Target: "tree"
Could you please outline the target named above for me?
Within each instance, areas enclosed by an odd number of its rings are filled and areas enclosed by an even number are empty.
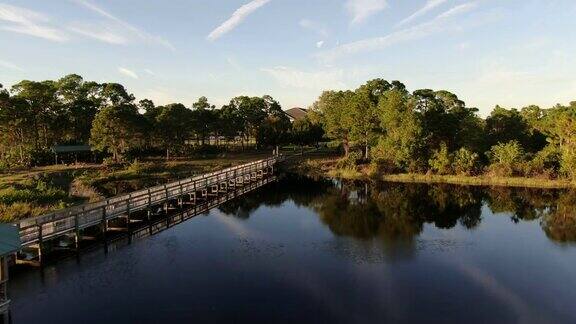
[[[475,173],[477,167],[479,155],[463,147],[454,153],[453,162],[453,169],[457,174],[464,175],[470,175]]]
[[[288,133],[291,127],[290,121],[282,109],[279,103],[270,96],[266,95],[262,97],[262,99],[264,112],[266,116],[258,128],[257,139],[258,146],[274,146],[288,142]]]
[[[166,152],[166,159],[169,159],[171,150],[173,152],[180,150],[179,149],[184,145],[186,140],[189,139],[193,131],[190,125],[193,124],[193,112],[181,104],[171,104],[163,107],[159,107],[159,113],[156,118],[156,125],[157,133],[161,140]]]
[[[542,122],[544,128],[550,142],[557,147],[560,153],[560,164],[561,172],[572,179],[576,179],[576,102],[571,102],[569,106],[561,106],[559,105],[549,111]]]
[[[192,126],[197,136],[200,140],[202,145],[204,145],[206,140],[210,136],[211,132],[215,130],[216,118],[214,111],[215,106],[211,105],[206,97],[200,97],[197,102],[193,104],[193,121]]]
[[[101,151],[105,151],[111,154],[115,162],[119,162],[129,150],[141,145],[143,136],[142,132],[144,123],[143,116],[139,114],[136,106],[128,104],[121,104],[116,106],[108,106],[102,109],[96,116],[92,124],[90,143],[94,149]]]
[[[389,164],[394,167],[399,169],[404,170],[418,162],[419,158],[418,153],[421,149],[422,143],[422,127],[419,119],[414,110],[414,103],[409,99],[405,93],[399,90],[392,90],[385,93],[378,106],[380,126],[383,131],[383,135],[380,138],[377,145],[374,149],[373,156],[375,160]]]
[[[452,166],[452,159],[447,146],[445,143],[441,143],[440,148],[433,153],[432,157],[429,161],[429,164],[432,170],[438,174],[443,175],[449,174],[453,171],[451,170]]]
[[[237,98],[239,105],[239,113],[241,118],[243,122],[243,131],[244,137],[248,142],[250,138],[256,139],[259,127],[268,115],[265,110],[266,104],[262,98],[256,97],[249,97],[243,96]]]
[[[106,83],[101,85],[102,89],[100,95],[102,100],[102,104],[106,106],[116,106],[123,105],[132,104],[135,98],[132,94],[129,94],[123,85],[116,83]]]
[[[49,149],[55,142],[57,138],[60,138],[63,132],[61,125],[63,115],[62,106],[57,99],[57,89],[55,81],[44,81],[40,82],[24,80],[18,83],[12,87],[12,94],[16,100],[20,100],[25,101],[31,111],[31,125],[35,131],[30,133],[35,150]]]
[[[506,143],[512,141],[516,141],[524,147],[530,148],[532,140],[530,136],[530,128],[526,120],[522,116],[518,110],[514,109],[506,109],[499,106],[496,106],[489,117],[486,120],[486,128],[485,132],[489,140],[489,145],[492,146],[502,143]],[[542,147],[536,149],[536,151],[542,148]]]
[[[351,140],[360,142],[364,146],[363,155],[364,159],[368,160],[370,147],[376,140],[379,127],[377,112],[376,110],[381,97],[391,86],[387,81],[380,79],[376,79],[367,82],[355,91],[354,95],[350,97],[348,104],[349,105],[345,112],[350,114],[349,120],[354,120],[350,125],[350,136]]]
[[[9,92],[0,85],[0,167],[23,166],[30,166],[32,163],[32,157],[30,153],[36,144],[32,140],[36,138],[36,130],[34,126],[35,117],[29,104],[25,100],[17,98],[11,97]]]
[[[501,143],[494,146],[491,149],[490,155],[492,163],[490,167],[492,171],[501,176],[513,176],[519,169],[520,163],[524,161],[524,151],[522,145],[517,141],[514,140],[506,143]]]
[[[66,132],[58,142],[64,141],[69,143],[82,144],[88,142],[90,135],[90,130],[92,122],[101,105],[101,100],[98,95],[101,89],[100,85],[94,82],[85,82],[81,76],[75,74],[71,74],[59,79],[56,83],[56,94],[62,106],[64,118],[63,117],[61,126]]]
[[[350,106],[349,103],[354,94],[353,92],[349,91],[325,91],[314,104],[312,110],[321,117],[325,132],[330,137],[341,141],[344,151],[344,155],[348,156],[350,148],[349,138],[350,138],[351,127],[353,120],[349,111]]]
[[[222,107],[220,111],[219,126],[221,135],[222,135],[229,141],[234,140],[243,133],[243,127],[244,123],[240,114],[239,108],[236,104],[237,102],[233,99],[229,104]]]
[[[292,142],[301,146],[309,145],[318,143],[322,138],[324,134],[322,127],[318,124],[314,124],[308,116],[307,117],[296,120],[292,124]]]

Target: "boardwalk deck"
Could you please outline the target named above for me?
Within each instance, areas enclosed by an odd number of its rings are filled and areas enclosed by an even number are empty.
[[[38,217],[20,221],[15,224],[19,229],[23,247],[35,245],[41,245],[43,241],[49,240],[64,235],[78,233],[82,230],[91,227],[106,224],[110,221],[138,212],[148,210],[189,195],[192,200],[192,194],[195,202],[197,192],[202,196],[212,193],[218,194],[222,191],[226,192],[235,187],[254,182],[269,173],[273,172],[275,166],[281,158],[275,156],[269,158],[170,183],[114,197],[98,202],[81,205],[57,211]]]

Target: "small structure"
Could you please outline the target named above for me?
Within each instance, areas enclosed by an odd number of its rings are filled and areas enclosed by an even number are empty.
[[[93,162],[94,156],[90,146],[88,145],[57,145],[52,148],[52,150],[55,155],[55,164],[62,162],[73,163],[71,162],[77,163],[79,159],[83,161],[89,160],[87,161]]]
[[[9,317],[9,307],[10,301],[8,297],[7,287],[8,279],[9,279],[8,268],[9,262],[17,251],[20,250],[21,242],[19,232],[17,227],[9,224],[0,224],[0,323],[8,323]]]
[[[307,110],[303,108],[296,107],[285,111],[284,113],[286,114],[290,121],[291,122],[293,122],[297,120],[305,118],[307,113]]]

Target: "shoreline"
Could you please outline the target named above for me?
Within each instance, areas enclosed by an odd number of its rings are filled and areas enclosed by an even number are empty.
[[[316,160],[305,160],[299,165],[289,168],[292,170],[303,174],[348,180],[371,180],[402,183],[445,184],[468,186],[501,187],[531,188],[540,189],[572,189],[576,188],[576,183],[566,179],[550,179],[519,177],[496,177],[483,175],[477,176],[452,175],[416,174],[410,173],[388,174],[371,174],[369,170],[363,169],[341,169],[337,168],[333,165],[333,161],[327,160],[322,161]]]

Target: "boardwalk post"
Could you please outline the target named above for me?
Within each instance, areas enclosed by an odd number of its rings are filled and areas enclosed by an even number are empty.
[[[179,188],[180,192],[179,193],[178,204],[180,209],[183,209],[183,195],[184,195],[183,191],[183,187],[181,181],[179,184]]]
[[[75,214],[74,218],[75,220],[75,237],[74,235],[75,241],[75,249],[78,253],[79,249],[80,241],[80,235],[79,218],[79,214]],[[85,209],[84,207],[83,210]]]
[[[130,224],[131,220],[131,199],[132,195],[130,194],[129,194],[127,202],[127,228],[129,229]]]
[[[38,227],[38,261],[40,266],[44,265],[43,264],[43,259],[42,255],[43,251],[43,244],[44,246],[43,239],[43,228],[42,224],[39,224]]]
[[[103,206],[102,209],[102,225],[101,223],[102,228],[102,232],[104,240],[105,242],[106,240],[106,236],[108,228],[106,212],[106,206]]]
[[[169,205],[169,195],[167,185],[164,185],[165,197],[165,203],[164,205],[165,213],[168,214],[169,210],[168,211]]]

